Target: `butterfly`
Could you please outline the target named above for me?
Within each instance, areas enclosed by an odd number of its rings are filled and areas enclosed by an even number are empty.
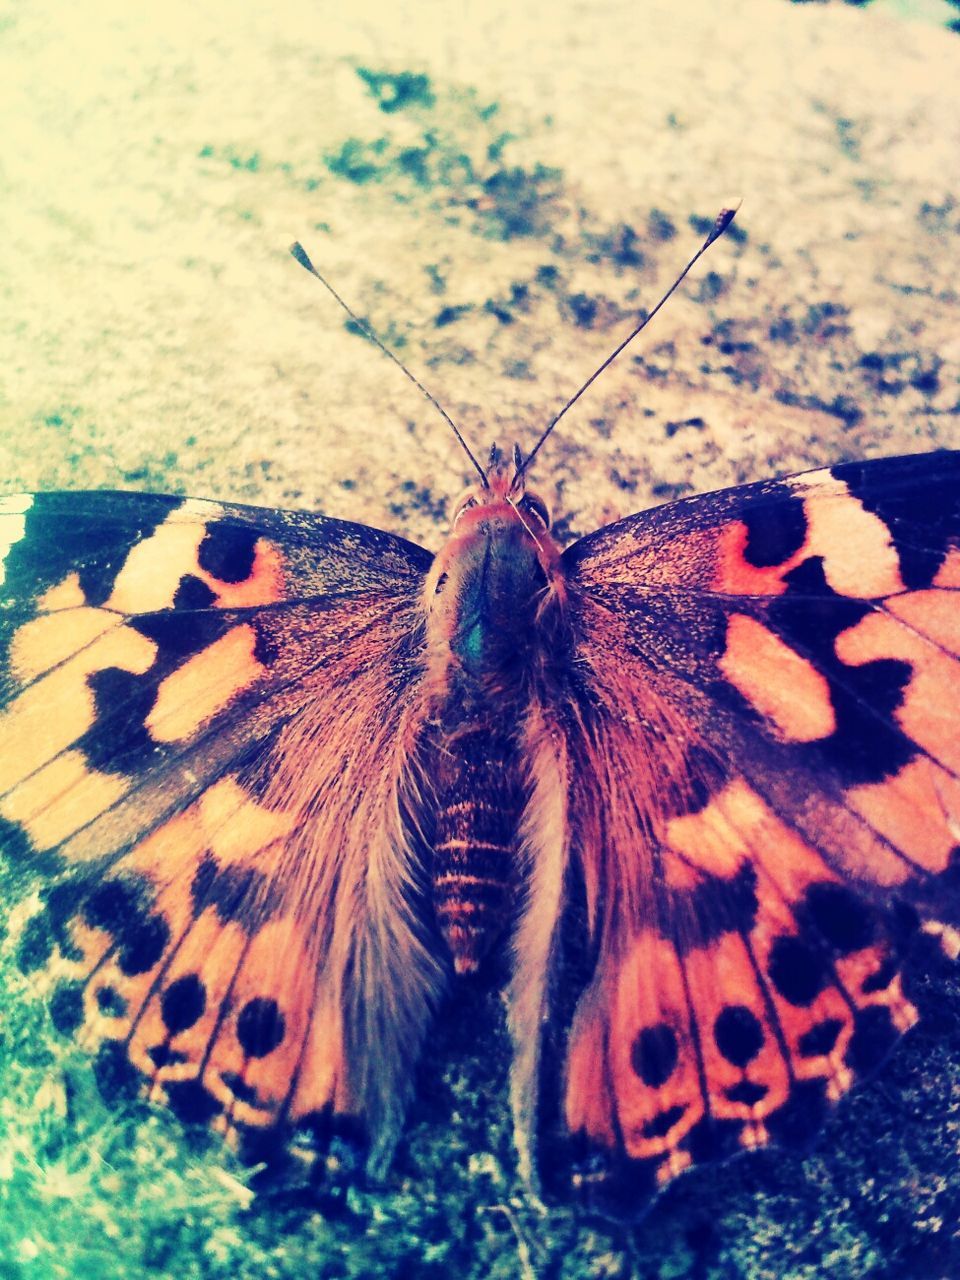
[[[89,1045],[108,1094],[135,1081],[186,1119],[208,1123],[259,1156],[291,1147],[320,1151],[339,1133],[365,1143],[371,1173],[387,1170],[436,1010],[468,975],[502,974],[513,1053],[510,1092],[520,1172],[534,1186],[620,1216],[638,1215],[671,1179],[698,1164],[769,1144],[805,1144],[841,1095],[876,1066],[917,1017],[900,977],[914,932],[931,931],[956,955],[960,916],[960,451],[852,463],[680,500],[619,520],[560,549],[544,499],[527,485],[531,457],[492,455],[455,509],[449,538],[436,556],[391,533],[319,515],[124,491],[8,496],[0,506],[0,818],[11,855],[44,877],[43,909],[24,924],[18,950],[24,971],[45,974],[56,1029]]]

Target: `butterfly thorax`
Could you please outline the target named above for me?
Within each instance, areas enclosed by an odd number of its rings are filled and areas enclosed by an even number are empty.
[[[521,881],[519,828],[528,790],[520,746],[521,734],[545,650],[545,635],[561,612],[562,583],[558,569],[559,552],[546,527],[546,509],[536,500],[512,499],[495,491],[481,491],[461,505],[450,541],[438,557],[426,585],[433,741],[430,778],[436,801],[432,878],[434,910],[458,972],[472,972],[509,924]]]

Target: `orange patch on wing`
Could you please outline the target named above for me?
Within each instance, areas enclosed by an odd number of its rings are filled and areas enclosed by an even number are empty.
[[[757,620],[741,614],[732,614],[728,621],[725,650],[718,664],[727,679],[775,728],[784,740],[797,742],[810,742],[829,736],[837,726],[828,681],[813,666]]]
[[[740,833],[731,826],[726,810],[737,804],[739,795],[748,790],[742,782],[736,781],[729,784],[698,813],[672,818],[665,826],[665,840],[668,846],[663,859],[663,871],[666,883],[673,888],[689,888],[699,882],[703,871],[721,878],[729,878],[739,869],[748,850]],[[671,849],[682,857],[671,855]]]
[[[92,674],[110,667],[118,667],[136,674],[144,674],[150,667],[157,651],[154,643],[126,627],[119,627],[106,633],[20,694],[0,716],[0,735],[4,748],[0,764],[0,792],[6,791],[52,760],[92,726],[95,716],[94,696],[86,679]]]
[[[960,780],[924,756],[905,765],[896,775],[881,782],[852,788],[847,794],[848,804],[913,862],[930,872],[939,873],[946,869],[952,850],[957,843],[960,824]]]
[[[291,1091],[304,1048],[304,1041],[314,1013],[317,979],[316,941],[311,945],[291,916],[270,921],[252,937],[230,994],[231,1015],[220,1032],[204,1082],[219,1096],[215,1081],[230,1073],[257,1091],[258,1105],[239,1100],[232,1103],[232,1119],[250,1125],[269,1123]],[[272,1009],[260,1023],[261,1036],[251,1036],[244,1024],[251,1008]],[[230,1082],[224,1082],[231,1096]]]
[[[37,601],[38,612],[45,613],[68,609],[77,609],[86,606],[86,598],[80,584],[79,573],[71,572],[62,582],[49,588]]]
[[[762,799],[741,779],[734,779],[715,795],[700,813],[673,819],[667,824],[665,838],[670,847],[682,855],[688,865],[712,876],[728,879],[738,872],[746,861],[753,862],[778,883],[784,892],[797,897],[813,879],[832,878],[832,873],[818,853],[785,825]],[[667,883],[677,887],[688,887],[689,879],[674,881],[668,876]]]
[[[568,1129],[574,1133],[582,1131],[607,1146],[613,1147],[616,1141],[615,1108],[606,1061],[606,1022],[595,998],[587,997],[587,1003],[578,1009],[570,1038],[566,1068],[566,1119]]]
[[[903,589],[898,557],[887,527],[879,517],[868,511],[858,499],[850,495],[845,484],[834,480],[819,481],[819,492],[804,492],[809,482],[808,477],[798,486],[807,525],[804,543],[780,564],[756,567],[746,557],[750,530],[743,521],[733,521],[721,530],[717,546],[718,567],[713,586],[718,590],[735,594],[774,596],[782,594],[786,585],[783,580],[787,573],[809,557],[822,556],[825,579],[838,594],[859,598],[880,598]]]
[[[358,1101],[351,1093],[347,1074],[342,1014],[332,990],[324,988],[317,992],[312,1011],[312,1020],[303,1049],[290,1111],[293,1120],[321,1110],[331,1101],[336,1114],[355,1114],[359,1111]]]
[[[130,780],[114,774],[105,774],[90,768],[80,751],[65,751],[48,764],[38,769],[0,801],[0,815],[22,827],[37,850],[53,849],[106,810],[129,790]]]
[[[233,628],[200,652],[190,658],[162,681],[158,687],[156,699],[146,719],[146,726],[155,741],[167,743],[186,740],[259,678],[264,668],[255,656],[257,637],[255,628],[248,623]]]
[[[954,594],[950,591],[933,588],[895,596],[884,602],[886,611],[948,652],[960,657],[960,607]]]
[[[839,634],[835,646],[838,657],[845,663],[856,666],[878,659],[894,659],[904,661],[913,668],[894,716],[909,738],[953,772],[960,772],[960,736],[956,706],[960,675],[960,663],[905,626],[883,613],[876,612],[867,615],[858,624]]]
[[[944,588],[956,589],[960,587],[960,548],[954,547],[949,550],[934,580],[934,586]]]
[[[27,683],[69,659],[106,632],[118,626],[119,619],[105,611],[91,608],[72,608],[68,621],[55,613],[42,613],[19,628],[11,642],[9,662],[12,674],[22,683]]]
[[[164,1083],[197,1079],[215,1036],[223,1035],[220,1026],[238,967],[242,961],[249,941],[244,931],[237,923],[220,921],[214,908],[209,908],[190,924],[163,979],[162,990],[152,992],[150,1001],[140,1017],[130,1048],[131,1059],[144,1074]],[[171,1032],[163,1018],[163,993],[185,980],[198,983],[202,992],[202,1009],[191,1026]],[[149,1053],[149,1049],[168,1044],[182,1061],[171,1061],[156,1069]]]
[[[746,552],[750,533],[744,521],[734,520],[720,530],[716,547],[717,568],[713,586],[718,591],[740,595],[776,596],[782,594],[787,589],[782,577],[803,559],[806,553],[803,547],[781,564],[769,566],[754,566],[746,559]]]
[[[203,581],[215,595],[217,607],[242,607],[269,604],[282,598],[283,562],[279,549],[265,538],[257,539],[251,572],[243,582],[224,583],[199,566],[200,547],[207,533],[207,525],[201,520],[183,518],[196,504],[187,503],[171,513],[152,535],[132,548],[117,576],[106,608],[127,614],[152,612],[172,607],[181,578],[188,574]],[[197,510],[211,521],[216,520],[219,510],[216,505],[203,503]]]
[[[189,883],[207,848],[204,834],[200,823],[197,804],[195,802],[183,811],[169,818],[137,844],[125,858],[123,864],[124,870],[145,875],[160,890],[174,885],[174,900],[181,899],[185,909],[189,909]]]
[[[244,861],[289,834],[296,824],[297,814],[291,811],[281,811],[265,808],[252,799],[233,778],[224,778],[205,792],[198,803],[201,824],[210,848],[221,865]]]
[[[867,510],[859,500],[850,494],[812,496],[803,503],[809,526],[804,556],[822,556],[825,580],[838,594],[865,599],[880,598],[903,589],[898,557],[888,527],[880,517]]]
[[[181,577],[185,574],[198,574],[199,548],[207,532],[203,522],[177,520],[179,508],[155,529],[152,535],[133,546],[114,581],[113,590],[106,604],[107,608],[125,614],[136,614],[157,611],[172,607]]]

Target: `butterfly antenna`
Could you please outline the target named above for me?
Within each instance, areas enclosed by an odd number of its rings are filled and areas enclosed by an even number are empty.
[[[670,287],[656,304],[580,387],[552,419],[533,448],[517,471],[514,481],[515,487],[531,464],[544,443],[562,418],[592,384],[647,325],[672,295],[702,255],[723,233],[732,221],[739,208],[739,204],[734,208],[724,208],[718,215],[706,239]]]
[[[290,247],[290,252],[297,262],[319,281],[328,291],[348,315],[363,335],[383,352],[405,375],[434,407],[448,424],[479,476],[484,487],[489,489],[489,483],[485,471],[470,449],[460,431],[452,419],[435,398],[416,377],[358,316],[315,267],[300,243],[295,241]]]

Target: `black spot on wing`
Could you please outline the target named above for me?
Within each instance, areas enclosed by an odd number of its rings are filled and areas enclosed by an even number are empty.
[[[105,985],[97,988],[95,997],[98,1008],[105,1016],[114,1017],[124,1016],[128,1008],[128,1002],[113,985]]]
[[[660,1088],[672,1075],[678,1059],[678,1043],[673,1029],[667,1023],[660,1023],[642,1029],[636,1036],[631,1051],[631,1063],[634,1071],[643,1082],[653,1088]]]
[[[902,964],[900,956],[894,952],[886,956],[875,971],[863,980],[860,988],[863,993],[867,994],[887,989],[900,971]]]
[[[827,984],[827,976],[823,961],[819,954],[800,939],[788,934],[776,938],[770,950],[768,973],[778,993],[787,1001],[797,1007],[808,1007]]]
[[[94,695],[95,715],[94,724],[76,740],[75,746],[83,752],[90,767],[101,772],[125,772],[137,765],[148,762],[159,750],[146,729],[146,720],[154,704],[157,692],[155,679],[137,675],[120,668],[107,668],[89,675],[87,682]]]
[[[207,1124],[223,1110],[223,1104],[204,1086],[197,1080],[166,1083],[164,1087],[170,1108],[179,1119],[188,1124]]]
[[[756,1057],[763,1045],[764,1035],[760,1021],[750,1009],[742,1005],[730,1005],[723,1008],[714,1023],[714,1040],[721,1054],[732,1064],[743,1068]]]
[[[817,1057],[826,1055],[833,1049],[844,1025],[839,1019],[826,1019],[815,1024],[801,1036],[798,1042],[798,1048],[801,1055],[805,1057]]]
[[[238,583],[246,581],[250,576],[254,565],[256,544],[259,536],[257,531],[223,521],[215,521],[208,525],[206,533],[199,547],[198,562],[201,568],[220,581],[228,583]]]
[[[853,666],[842,663],[836,654],[835,643],[840,633],[857,624],[870,610],[870,605],[838,595],[826,582],[821,556],[808,558],[784,576],[787,591],[767,607],[766,623],[793,648],[811,660],[827,680],[837,726],[831,736],[792,748],[813,771],[827,767],[847,786],[878,782],[898,772],[915,755],[915,749],[892,720],[913,672],[908,662],[880,659]]]
[[[259,1099],[258,1090],[248,1083],[238,1074],[234,1072],[223,1072],[222,1077],[224,1083],[238,1099],[249,1104],[256,1104]]]
[[[665,1110],[643,1124],[642,1129],[643,1136],[647,1138],[665,1137],[683,1117],[687,1109],[684,1105],[677,1104]]]
[[[0,817],[0,854],[7,858],[16,866],[26,865],[28,858],[35,866],[35,852],[29,838],[21,826],[4,818]],[[42,870],[42,866],[37,869]]]
[[[101,1093],[108,1102],[129,1100],[135,1097],[140,1085],[142,1078],[130,1061],[122,1044],[113,1040],[106,1040],[99,1047],[94,1064],[94,1072],[98,1087]]]
[[[131,920],[139,919],[143,913],[143,893],[136,887],[126,880],[110,879],[105,881],[92,891],[82,904],[83,921],[91,928],[100,929],[115,935]],[[54,896],[52,892],[47,902],[54,910]],[[65,885],[57,887],[63,890],[70,887]],[[68,910],[68,904],[65,900],[64,907]]]
[[[274,1051],[282,1041],[285,1034],[285,1020],[275,1000],[263,997],[257,997],[247,1002],[238,1014],[236,1031],[238,1040],[243,1050],[249,1057],[262,1058]]]
[[[747,530],[747,538],[743,554],[748,564],[757,567],[770,567],[784,563],[802,547],[807,533],[807,522],[802,501],[785,486],[780,486],[771,494],[765,494],[762,500],[745,506],[741,518]]]
[[[170,940],[170,927],[162,916],[151,914],[142,919],[126,923],[118,937],[119,946],[117,961],[120,971],[129,977],[148,972],[158,964]]]
[[[169,673],[185,658],[199,652],[213,643],[236,624],[231,616],[211,610],[187,616],[175,611],[160,611],[132,619],[129,625],[158,646],[157,659],[149,675],[156,679]]]
[[[62,982],[55,988],[50,1001],[50,1010],[51,1020],[57,1031],[66,1036],[71,1036],[78,1030],[84,1021],[83,990],[82,984],[78,982]]]
[[[810,885],[795,912],[799,921],[810,924],[831,948],[839,954],[846,955],[863,949],[873,943],[876,932],[876,919],[873,911],[865,901],[844,885],[828,882],[819,882]]]
[[[168,1033],[172,1036],[192,1027],[204,1013],[206,1006],[206,989],[197,974],[186,974],[172,982],[164,991],[161,998],[161,1015]]]
[[[732,1101],[742,1103],[751,1107],[755,1106],[767,1096],[769,1089],[766,1085],[744,1079],[724,1091],[727,1098]]]
[[[193,610],[209,608],[214,605],[217,598],[215,594],[203,580],[192,574],[187,574],[181,578],[174,596],[173,607],[180,610]]]
[[[167,1066],[178,1065],[190,1061],[185,1053],[175,1050],[167,1042],[149,1047],[147,1053],[156,1068]]]
[[[132,883],[113,878],[104,882],[87,897],[81,907],[82,918],[89,927],[102,930],[111,935],[117,948],[117,963],[123,973],[128,977],[147,972],[157,965],[170,940],[170,929],[164,917],[149,910],[144,894]]]
[[[16,963],[22,973],[30,974],[44,967],[52,955],[53,939],[46,913],[37,913],[26,922],[18,941],[16,953]]]
[[[866,509],[883,520],[889,530],[900,561],[901,576],[908,589],[928,588],[940,568],[950,547],[960,544],[960,451],[944,451],[923,455],[843,464],[832,468],[831,475],[843,482]]]

